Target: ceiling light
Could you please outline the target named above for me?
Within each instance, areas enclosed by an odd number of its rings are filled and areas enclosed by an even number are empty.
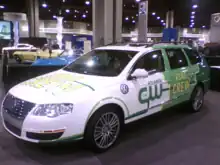
[[[194,25],[196,23],[192,22],[191,25]]]
[[[155,11],[154,13],[153,11],[152,15],[156,15]]]
[[[83,14],[82,17],[85,18],[86,18],[86,14]]]
[[[87,5],[90,5],[90,1],[85,1],[86,6]]]
[[[0,9],[4,9],[5,7],[6,6],[0,5]]]
[[[166,26],[166,23],[163,23],[163,26]]]
[[[57,16],[53,15],[53,18],[57,18]]]
[[[195,11],[191,12],[192,15],[196,14],[195,13]]]
[[[162,24],[164,21],[165,20],[161,20]]]
[[[191,7],[195,9],[198,8],[198,5],[196,4]]]
[[[203,25],[202,28],[206,28],[207,27]]]
[[[190,22],[194,22],[194,20],[192,18]]]
[[[127,17],[124,19],[128,21],[130,19]]]
[[[66,13],[69,13],[71,11],[68,9],[66,9]]]
[[[88,11],[85,12],[88,13]]]
[[[43,3],[42,6],[43,8],[47,8],[48,5],[45,3]]]
[[[158,21],[160,18],[161,17],[157,17]]]
[[[132,23],[136,23],[135,19],[134,21],[133,19]]]
[[[78,16],[74,15],[74,19],[75,18]]]
[[[140,2],[140,0],[136,0],[136,2]]]
[[[196,16],[191,16],[192,19],[196,18],[194,17]]]

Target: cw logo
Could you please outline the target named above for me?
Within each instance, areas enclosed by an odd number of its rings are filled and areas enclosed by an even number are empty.
[[[157,84],[143,88],[139,91],[139,102],[142,104],[149,103],[149,101],[153,101],[153,100],[161,98],[163,91],[164,91],[163,88],[162,84]]]

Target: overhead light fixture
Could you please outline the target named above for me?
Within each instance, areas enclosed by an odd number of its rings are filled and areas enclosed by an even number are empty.
[[[47,8],[48,5],[45,3],[43,3],[42,6],[43,8]]]
[[[127,21],[130,19],[127,17],[124,19]]]
[[[153,11],[152,15],[156,15],[155,11],[154,13]]]
[[[198,5],[196,4],[191,7],[194,9],[198,8]]]
[[[203,25],[202,28],[206,28],[207,27]]]
[[[166,23],[163,23],[163,26],[166,26]]]
[[[53,18],[57,18],[57,16],[55,15],[53,15]]]
[[[162,24],[164,21],[165,20],[161,20]]]
[[[191,12],[192,15],[196,14],[195,13],[195,11]]]
[[[86,6],[87,5],[90,5],[90,1],[86,0],[88,1],[85,1]]]
[[[194,22],[194,20],[192,18],[190,22]]]
[[[134,21],[133,19],[132,23],[136,23],[135,19]]]
[[[86,14],[83,14],[82,17],[85,18],[86,18]]]
[[[191,16],[192,19],[196,18],[194,17],[196,16]]]
[[[5,7],[6,6],[0,5],[0,9],[4,9]]]
[[[68,9],[65,10],[67,14],[68,13],[71,11]]]
[[[157,19],[159,20],[160,18],[158,15]]]
[[[140,2],[140,0],[136,0],[136,2]]]

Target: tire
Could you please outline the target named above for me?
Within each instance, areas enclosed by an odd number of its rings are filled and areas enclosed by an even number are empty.
[[[14,55],[15,60],[19,63],[23,62],[22,61],[18,55]]]
[[[95,113],[91,118],[87,124],[87,125],[84,136],[85,143],[88,148],[94,150],[92,151],[97,152],[99,153],[107,151],[109,149],[115,144],[119,137],[122,128],[123,122],[123,118],[121,113],[116,109],[104,108],[102,108],[96,112]],[[105,119],[109,116],[109,120],[106,123],[106,127],[104,124],[105,122],[104,117]],[[104,141],[107,139],[108,137],[108,141]],[[114,126],[114,128],[112,127],[110,126]]]
[[[203,106],[204,102],[204,91],[202,87],[203,86],[198,85],[198,87],[197,85],[192,93],[191,98],[189,102],[189,107],[191,111],[192,112],[197,113],[195,112],[200,112]]]

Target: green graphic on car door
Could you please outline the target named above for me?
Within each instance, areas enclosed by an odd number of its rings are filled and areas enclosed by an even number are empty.
[[[178,104],[185,101],[189,100],[189,99],[194,88],[197,83],[197,74],[199,71],[198,67],[194,66],[196,67],[186,69],[184,70],[178,69],[171,71],[166,72],[164,75],[165,78],[168,82],[170,86],[170,103],[172,103],[168,106],[173,106],[174,104]],[[166,108],[166,106],[163,107]]]
[[[151,101],[155,101],[153,100],[160,99],[162,97],[163,93],[164,92],[170,90],[167,88],[163,88],[162,80],[156,80],[158,81],[154,81],[157,83],[151,82],[149,82],[147,86],[143,88],[141,88],[139,92],[138,99],[141,104],[146,104],[147,102],[149,107],[150,100]]]

